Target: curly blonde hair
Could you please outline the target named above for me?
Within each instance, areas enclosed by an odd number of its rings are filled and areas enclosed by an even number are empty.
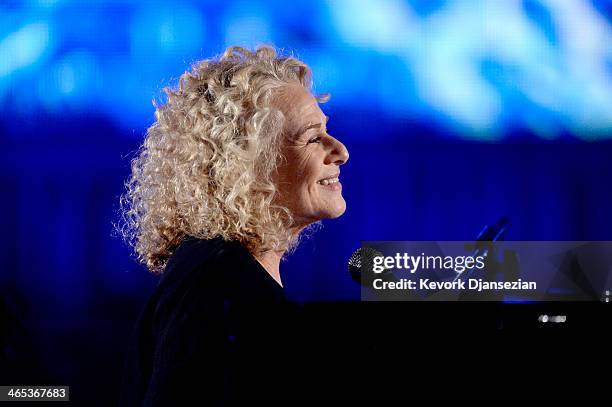
[[[291,230],[293,219],[288,209],[275,203],[276,186],[272,179],[281,157],[282,131],[285,120],[282,112],[270,106],[274,90],[295,82],[311,90],[310,68],[295,57],[281,57],[271,46],[260,46],[254,51],[239,47],[230,47],[219,57],[200,61],[181,76],[177,89],[165,88],[166,104],[156,104],[156,121],[147,131],[145,140],[131,166],[132,174],[126,185],[127,190],[121,198],[121,233],[135,251],[139,260],[155,273],[161,273],[173,252],[186,236],[206,239],[220,236],[227,240],[239,240],[254,256],[269,250],[291,250],[297,243],[297,236]],[[317,97],[322,102],[327,96]]]

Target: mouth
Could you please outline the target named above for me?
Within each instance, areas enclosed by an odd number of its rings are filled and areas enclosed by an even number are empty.
[[[327,178],[317,181],[318,184],[326,186],[329,185],[340,182],[339,181],[339,177],[336,176]]]
[[[342,187],[342,185],[339,180],[339,173],[337,174],[317,181],[317,184],[322,186],[323,188],[334,191],[340,190]]]

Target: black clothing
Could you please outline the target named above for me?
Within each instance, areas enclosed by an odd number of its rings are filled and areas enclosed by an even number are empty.
[[[286,298],[281,287],[239,242],[227,242],[220,238],[208,240],[189,238],[180,245],[170,259],[158,286],[143,311],[129,346],[122,387],[120,407],[148,406],[197,406],[242,404],[241,400],[248,400],[250,405],[254,400],[271,401],[278,386],[282,386],[284,364],[283,347],[292,342],[288,340],[294,307]]]

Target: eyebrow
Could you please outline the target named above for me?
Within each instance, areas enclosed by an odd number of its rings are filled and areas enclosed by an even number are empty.
[[[319,128],[319,130],[322,126],[322,124],[320,123],[316,123],[314,124],[310,124],[305,126],[301,129],[300,129],[296,135],[298,137],[302,135],[309,130],[315,128]],[[329,117],[327,116],[325,116],[325,123],[326,125],[329,120]]]

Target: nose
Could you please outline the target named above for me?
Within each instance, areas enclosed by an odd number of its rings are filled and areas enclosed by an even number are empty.
[[[348,161],[349,157],[349,153],[347,149],[344,144],[332,136],[329,136],[328,140],[328,146],[329,152],[326,157],[325,164],[330,164],[343,165]]]

